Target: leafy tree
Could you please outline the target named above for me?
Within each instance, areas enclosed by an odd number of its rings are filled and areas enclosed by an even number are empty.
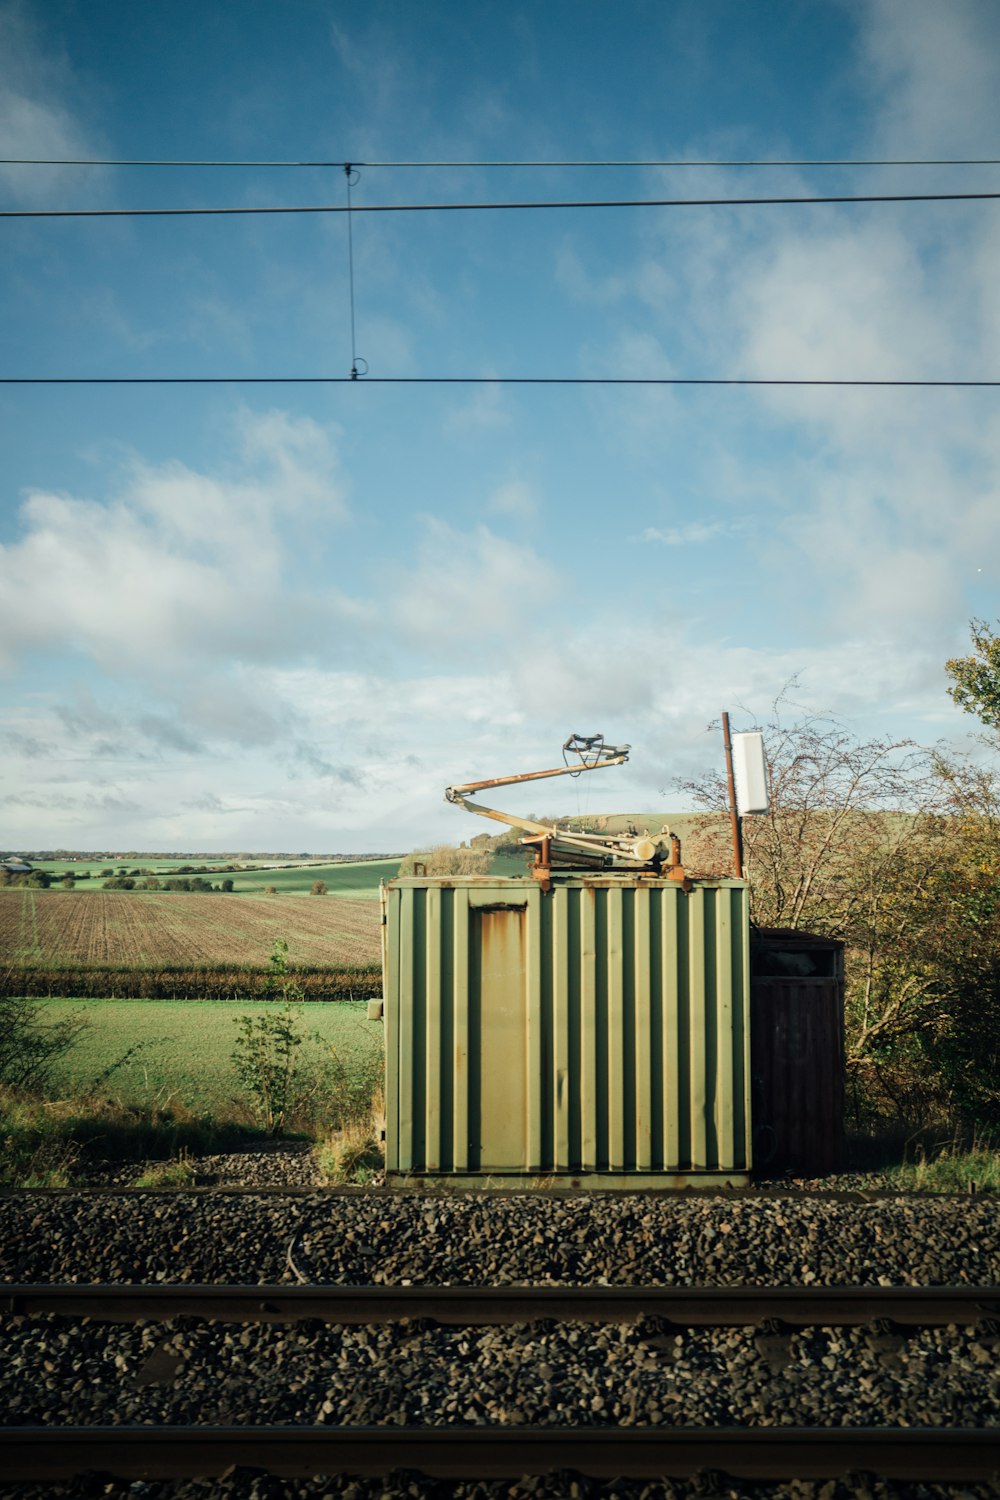
[[[982,882],[993,882],[1000,859],[984,862],[962,832],[969,818],[979,838],[987,835],[981,816],[959,814],[959,801],[968,791],[956,768],[906,742],[884,739],[860,741],[835,721],[810,716],[788,723],[778,702],[771,722],[762,726],[771,782],[770,811],[744,820],[746,874],[750,887],[752,919],[760,926],[799,929],[842,939],[846,947],[847,1062],[853,1079],[880,1109],[912,1117],[957,1109],[946,1054],[946,1038],[957,1039],[969,912],[989,910],[991,899]],[[716,774],[683,786],[697,803],[720,811],[696,836],[685,839],[685,865],[699,873],[729,873],[732,859],[724,777]],[[981,925],[982,958],[965,973],[987,973],[993,936],[984,915]]]
[[[316,880],[311,887],[311,894],[322,896],[328,894],[328,889],[326,883],[321,880]]]
[[[947,692],[964,711],[975,715],[989,728],[1000,729],[1000,638],[981,619],[973,619],[970,624],[974,655],[950,659],[944,665],[953,681]]]
[[[234,889],[234,881],[230,878],[224,878],[220,884],[220,890],[223,892],[232,892]]]
[[[939,759],[937,769],[948,800],[920,894],[933,917],[920,932],[911,926],[906,938],[911,963],[918,963],[931,980],[940,999],[933,1026],[921,1040],[923,1059],[941,1078],[953,1117],[992,1128],[1000,1125],[1000,784],[994,771],[965,760]]]

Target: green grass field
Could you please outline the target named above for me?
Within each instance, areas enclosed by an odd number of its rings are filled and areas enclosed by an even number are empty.
[[[312,865],[288,869],[257,869],[232,873],[221,878],[232,878],[235,892],[259,894],[266,885],[273,885],[279,894],[308,894],[314,882],[320,880],[326,884],[329,896],[367,897],[375,898],[380,882],[392,879],[398,873],[400,859]]]
[[[71,873],[78,877],[88,875],[99,885],[104,871],[110,870],[114,874],[140,867],[161,875],[174,874],[181,863],[196,865],[201,869],[203,862],[191,860],[167,860],[154,858],[138,858],[127,860],[78,861],[74,862],[62,860],[31,860],[32,869],[43,870],[56,878]],[[204,865],[212,863],[205,860]]]
[[[240,1088],[231,1057],[238,1035],[237,1019],[242,1015],[274,1012],[275,1006],[213,1001],[42,1000],[38,1002],[41,1021],[57,1021],[69,1015],[83,1016],[89,1024],[77,1044],[56,1064],[48,1091],[51,1096],[90,1091],[135,1106],[167,1105],[171,1096],[188,1111],[226,1117],[240,1101]],[[298,1052],[303,1061],[318,1063],[333,1048],[349,1069],[369,1066],[382,1049],[382,1021],[368,1021],[365,1002],[343,1002],[334,1004],[308,1004],[302,1007],[302,1033],[318,1033],[321,1040],[305,1042]],[[122,1067],[106,1071],[130,1049],[135,1049]]]

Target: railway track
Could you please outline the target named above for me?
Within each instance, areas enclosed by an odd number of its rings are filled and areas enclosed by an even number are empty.
[[[515,1427],[392,1429],[384,1428],[216,1427],[5,1429],[0,1437],[0,1477],[7,1480],[60,1480],[82,1473],[144,1480],[222,1476],[235,1465],[292,1478],[339,1474],[381,1476],[402,1468],[438,1479],[509,1479],[568,1470],[599,1479],[687,1479],[721,1472],[736,1479],[766,1481],[828,1479],[859,1471],[894,1480],[933,1482],[989,1481],[1000,1469],[1000,1431],[983,1429],[918,1429],[794,1428],[722,1429],[634,1428],[603,1429]]]
[[[376,1477],[403,1468],[438,1478],[504,1479],[569,1469],[599,1479],[685,1479],[715,1471],[745,1481],[822,1480],[861,1470],[899,1481],[988,1482],[1000,1473],[1000,1428],[682,1427],[659,1425],[452,1425],[422,1427],[212,1426],[27,1426],[0,1428],[0,1479],[56,1481],[86,1472],[145,1480],[221,1476],[233,1467],[260,1468],[283,1478],[342,1473]],[[111,1323],[157,1322],[178,1319],[243,1323],[436,1324],[453,1327],[531,1323],[637,1323],[650,1338],[685,1328],[753,1327],[762,1357],[780,1359],[794,1331],[812,1327],[866,1327],[892,1351],[917,1328],[963,1326],[1000,1351],[1000,1286],[960,1287],[713,1288],[556,1286],[457,1287],[5,1284],[0,1284],[0,1315],[30,1320],[47,1316]]]
[[[346,1324],[375,1324],[417,1319],[458,1326],[524,1323],[545,1319],[600,1323],[655,1319],[680,1327],[838,1327],[891,1324],[908,1327],[977,1326],[1000,1343],[1000,1287],[684,1287],[506,1286],[495,1288],[460,1286],[229,1285],[37,1284],[0,1283],[0,1311],[8,1315],[54,1314],[116,1322],[192,1317],[231,1322],[291,1322],[307,1319]]]
[[[0,1187],[0,1199],[40,1200],[136,1197],[168,1198],[194,1196],[199,1198],[384,1199],[388,1204],[398,1200],[401,1189],[380,1183],[360,1185],[342,1184],[247,1183],[194,1181],[181,1187],[137,1187],[128,1183],[102,1180],[65,1187]],[[824,1187],[814,1183],[761,1178],[745,1188],[705,1187],[694,1189],[643,1189],[643,1197],[653,1200],[738,1203],[742,1201],[769,1203],[808,1200],[833,1204],[869,1204],[940,1201],[990,1201],[998,1196],[992,1188],[981,1189],[974,1183],[964,1190],[906,1190],[896,1187]],[[550,1187],[541,1180],[533,1180],[522,1187],[489,1189],[492,1200],[521,1199],[528,1193],[550,1200],[574,1200],[591,1201],[619,1196],[617,1191],[559,1185]],[[415,1177],[412,1186],[423,1199],[446,1202],[461,1196],[462,1189],[424,1185]]]

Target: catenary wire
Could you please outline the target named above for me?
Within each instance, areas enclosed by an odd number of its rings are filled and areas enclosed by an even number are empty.
[[[934,166],[945,167],[1000,165],[1000,159],[737,159],[730,160],[672,159],[464,160],[408,160],[350,161],[314,160],[126,159],[0,158],[0,165],[53,166],[93,166],[233,168],[250,167],[295,168],[341,168],[347,165],[369,169],[384,168],[696,168],[852,167]]]
[[[1000,388],[1000,379],[916,379],[705,377],[651,377],[483,376],[350,376],[245,376],[0,376],[0,385],[152,385],[287,384],[464,385],[564,386],[627,386],[782,387],[955,389]]]
[[[567,200],[532,201],[446,202],[398,204],[331,204],[210,207],[64,209],[0,209],[0,218],[81,218],[237,215],[400,213],[427,212],[645,208],[650,207],[766,206],[789,205],[911,203],[922,202],[988,201],[1000,199],[1000,192],[965,192],[959,193],[887,194],[673,199]]]

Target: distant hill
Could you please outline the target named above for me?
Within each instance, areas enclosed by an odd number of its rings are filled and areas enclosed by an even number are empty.
[[[709,818],[718,814],[657,812],[659,813],[627,813],[593,814],[574,816],[559,819],[560,826],[597,832],[621,833],[632,829],[637,833],[657,834],[666,826],[681,839]]]

